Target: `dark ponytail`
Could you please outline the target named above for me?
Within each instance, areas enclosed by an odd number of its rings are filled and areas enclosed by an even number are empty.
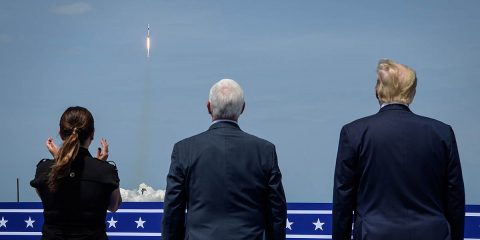
[[[55,157],[55,162],[49,175],[48,186],[51,191],[55,192],[58,188],[59,179],[66,177],[69,173],[72,160],[77,156],[80,146],[89,138],[93,137],[94,127],[94,122],[93,117],[87,109],[82,107],[69,107],[63,114],[60,120],[60,136],[64,141],[57,153]]]

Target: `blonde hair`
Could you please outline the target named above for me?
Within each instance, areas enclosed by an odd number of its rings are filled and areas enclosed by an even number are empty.
[[[388,59],[381,59],[378,64],[377,69],[377,83],[375,88],[378,99],[380,103],[400,103],[408,105],[412,102],[415,95],[416,91],[417,80],[415,71],[409,67],[405,65],[400,64]]]

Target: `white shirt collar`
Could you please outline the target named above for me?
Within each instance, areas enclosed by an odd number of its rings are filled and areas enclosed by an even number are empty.
[[[238,125],[238,122],[233,120],[225,119],[219,119],[212,121],[211,125],[221,122],[229,122],[234,123]]]
[[[382,108],[389,105],[396,104],[400,104],[408,107],[408,105],[406,104],[401,103],[397,102],[392,102],[388,103],[382,103],[380,108]]]

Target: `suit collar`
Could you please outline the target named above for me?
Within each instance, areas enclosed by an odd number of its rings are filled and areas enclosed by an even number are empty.
[[[209,127],[209,131],[210,130],[221,128],[239,129],[240,131],[240,128],[238,124],[230,121],[220,121],[213,124]]]
[[[387,105],[383,107],[378,111],[381,112],[392,110],[399,110],[411,112],[411,111],[408,106],[401,104],[391,104]]]

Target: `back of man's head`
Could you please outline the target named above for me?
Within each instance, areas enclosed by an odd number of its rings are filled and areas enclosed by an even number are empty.
[[[210,90],[209,97],[209,109],[213,119],[224,119],[237,120],[243,111],[245,102],[244,101],[244,97],[242,89],[238,83],[231,79],[222,79],[213,85]]]
[[[406,65],[400,64],[388,59],[381,59],[378,64],[377,69],[377,83],[375,88],[378,100],[379,100],[380,104],[387,103],[400,103],[408,105],[412,102],[415,95],[416,91],[417,80],[415,71]]]

